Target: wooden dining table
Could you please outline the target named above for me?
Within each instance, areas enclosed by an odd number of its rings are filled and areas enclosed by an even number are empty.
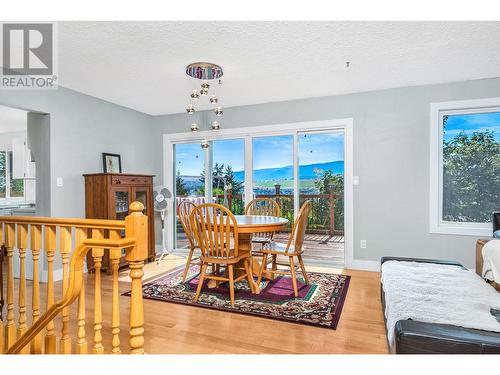
[[[281,230],[286,227],[289,221],[284,218],[271,216],[249,215],[235,215],[238,237],[238,252],[247,251],[252,252],[252,236],[257,233],[268,232],[276,232]],[[256,257],[252,257],[252,270],[254,275],[257,276],[260,270],[260,259],[256,259]],[[236,264],[236,268],[243,269],[243,264]],[[215,286],[214,283],[209,282],[209,287]],[[256,288],[258,294],[258,288]]]

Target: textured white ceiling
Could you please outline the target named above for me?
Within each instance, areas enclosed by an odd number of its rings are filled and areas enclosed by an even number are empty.
[[[184,112],[190,91],[201,83],[185,75],[184,67],[195,60],[219,63],[224,69],[223,85],[217,88],[222,105],[226,107],[417,85],[495,77],[500,76],[500,22],[60,22],[59,27],[59,67],[60,85],[153,115]],[[346,61],[350,61],[350,68],[346,68]]]
[[[0,133],[4,133],[20,131],[27,131],[27,112],[25,111],[9,107],[0,106]]]

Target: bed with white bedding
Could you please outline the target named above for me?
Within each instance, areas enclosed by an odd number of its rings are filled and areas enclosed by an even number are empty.
[[[381,293],[387,327],[388,341],[391,351],[395,353],[500,353],[500,294],[478,276],[455,262],[420,259],[396,258],[384,257],[381,263]]]

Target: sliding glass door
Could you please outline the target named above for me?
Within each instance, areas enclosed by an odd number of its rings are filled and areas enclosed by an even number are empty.
[[[297,137],[298,141],[298,172],[299,204],[302,205],[307,199],[311,202],[312,207],[309,217],[306,237],[304,258],[308,260],[324,262],[337,265],[342,265],[344,261],[344,239],[343,235],[344,227],[344,131],[318,132],[299,133]]]
[[[312,207],[309,217],[304,246],[304,259],[311,261],[342,266],[344,258],[344,133],[341,129],[332,131],[306,132],[299,131],[268,135],[262,132],[259,136],[245,135],[235,138],[208,139],[208,148],[201,148],[201,139],[187,143],[174,144],[175,176],[175,194],[177,204],[183,199],[188,199],[196,203],[207,202],[215,202],[226,206],[236,215],[244,214],[244,205],[254,198],[266,197],[275,200],[280,204],[283,216],[289,220],[289,225],[283,232],[275,234],[275,241],[287,242],[294,218],[305,201],[311,201]],[[175,232],[176,248],[182,248],[187,244],[181,226],[176,222]]]

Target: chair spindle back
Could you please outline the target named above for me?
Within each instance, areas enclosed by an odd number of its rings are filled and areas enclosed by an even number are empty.
[[[312,201],[308,200],[303,203],[295,220],[291,234],[288,242],[287,247],[288,249],[292,244],[294,247],[294,253],[301,253],[306,229],[307,228],[308,218],[311,208],[311,202]]]
[[[245,215],[271,216],[277,217],[281,217],[281,208],[278,202],[272,199],[268,198],[255,198],[245,206]],[[254,236],[255,237],[265,238],[272,239],[274,232],[261,232],[259,233],[255,233]]]
[[[193,229],[191,226],[190,217],[191,214],[196,207],[196,205],[190,201],[184,200],[178,205],[177,210],[177,214],[187,238],[189,242],[190,248],[194,248],[197,247],[197,244]]]
[[[238,231],[236,220],[233,214],[224,206],[217,204],[203,204],[195,207],[190,216],[191,228],[192,228],[202,253],[202,257],[209,258],[228,259],[233,258],[238,256]]]

